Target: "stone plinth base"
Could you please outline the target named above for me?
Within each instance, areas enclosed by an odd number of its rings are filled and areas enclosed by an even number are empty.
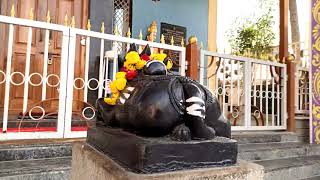
[[[234,140],[222,137],[217,137],[211,140],[201,141],[197,141],[195,140],[183,142],[175,141],[168,137],[161,137],[153,138],[143,137],[118,129],[98,126],[89,128],[87,136],[87,143],[104,154],[108,156],[123,167],[133,172],[141,174],[142,173],[146,174],[200,168],[204,168],[233,165],[237,162],[237,142]]]
[[[250,163],[243,161],[239,161],[236,165],[227,167],[205,168],[190,170],[175,171],[166,173],[142,174],[137,174],[129,171],[123,168],[118,164],[107,156],[99,152],[95,149],[89,145],[85,143],[77,143],[73,145],[72,166],[72,180],[87,180],[91,179],[98,180],[263,180],[264,172],[262,166],[256,164]]]

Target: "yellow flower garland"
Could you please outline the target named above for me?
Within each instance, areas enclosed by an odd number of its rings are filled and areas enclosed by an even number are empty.
[[[104,100],[107,104],[112,105],[116,105],[116,103],[120,96],[120,91],[124,90],[126,86],[127,82],[126,76],[126,72],[118,72],[116,75],[116,80],[115,80],[109,84],[109,86],[111,93],[111,97],[109,98],[104,98]],[[142,60],[137,52],[133,51],[132,51],[128,53],[127,54],[125,58],[124,66],[127,70],[132,71],[141,70],[146,65],[146,61]],[[150,58],[152,60],[158,60],[162,62],[164,61],[164,59],[168,56],[165,54],[152,54]],[[171,60],[169,59],[165,67],[169,70],[172,68],[173,64]]]

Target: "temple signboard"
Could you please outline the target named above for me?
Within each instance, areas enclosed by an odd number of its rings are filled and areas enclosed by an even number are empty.
[[[171,40],[172,41],[173,39],[173,45],[177,46],[181,46],[182,42],[185,44],[187,30],[186,27],[170,24],[162,22],[161,21],[160,34],[164,36],[165,43],[168,44],[172,44]],[[178,64],[179,60],[179,53],[177,52],[165,52],[170,55],[172,60],[177,64]],[[178,66],[174,66],[173,70],[178,70]]]
[[[312,97],[311,103],[312,112],[310,128],[310,139],[311,143],[313,143],[320,144],[320,13],[319,15],[320,9],[320,0],[312,0],[312,17],[311,21],[312,25],[311,32],[312,51],[311,68],[311,77],[312,89],[312,93],[311,91]]]

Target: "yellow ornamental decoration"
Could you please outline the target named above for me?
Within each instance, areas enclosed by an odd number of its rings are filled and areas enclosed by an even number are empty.
[[[170,40],[171,45],[174,45],[174,39],[172,35],[171,38],[171,42]]]
[[[315,127],[314,132],[315,136],[315,140],[316,144],[320,144],[320,125],[319,125]]]
[[[313,96],[316,97],[320,97],[320,73],[319,71],[315,73],[313,77],[313,86],[312,84],[313,88]]]
[[[313,28],[312,33],[312,34],[315,39],[319,37],[320,33],[320,25],[318,24]]]
[[[317,67],[320,66],[320,56],[318,53],[314,55],[311,64],[312,62],[312,65]]]
[[[312,112],[313,116],[320,120],[320,106],[318,106],[314,105],[312,109]]]
[[[67,26],[68,26],[68,16],[69,15],[65,14],[64,21],[64,25]]]
[[[131,33],[130,28],[128,28],[127,35],[128,39],[129,38],[131,37]]]
[[[320,22],[320,2],[318,1],[317,1],[312,10],[313,19],[317,22],[317,24],[312,30],[312,34],[315,39],[315,44],[314,42],[313,48],[317,50],[318,51],[320,51],[320,38],[319,40],[320,32],[320,24],[319,26]]]
[[[103,23],[102,21],[101,26],[101,32],[104,33],[105,31],[104,21]]]
[[[29,19],[32,20],[34,19],[33,7],[32,9],[31,7],[29,14]]]
[[[313,47],[314,48],[318,51],[320,51],[320,38],[316,39],[314,44]]]
[[[12,4],[10,13],[11,17],[14,17],[15,15],[15,8],[14,4]]]
[[[184,38],[182,38],[181,41],[181,46],[184,47],[185,43],[184,42]]]
[[[162,33],[161,35],[160,42],[163,44],[165,44],[165,37]]]
[[[320,24],[320,4],[318,0],[315,4],[315,5],[312,10],[313,17],[314,19],[317,23],[318,24]]]
[[[51,22],[50,11],[47,11],[47,13],[46,22],[49,23]]]
[[[72,16],[71,25],[71,27],[75,28],[76,22],[75,23],[75,18],[76,17]]]
[[[91,23],[90,19],[88,19],[87,26],[87,30],[91,30]]]

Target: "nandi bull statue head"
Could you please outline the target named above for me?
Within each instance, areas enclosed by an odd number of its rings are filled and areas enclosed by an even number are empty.
[[[216,98],[203,86],[197,82],[188,78],[177,75],[171,75],[169,71],[173,64],[170,58],[165,54],[151,54],[148,44],[140,55],[138,53],[134,44],[132,44],[125,58],[121,72],[117,73],[117,79],[110,84],[110,89],[112,93],[110,97],[98,99],[96,104],[97,108],[98,122],[110,127],[117,128],[121,128],[126,131],[145,137],[161,137],[169,135],[172,139],[180,141],[199,140],[207,140],[212,139],[216,136],[231,137],[231,128],[230,124],[221,112],[219,104]]]

